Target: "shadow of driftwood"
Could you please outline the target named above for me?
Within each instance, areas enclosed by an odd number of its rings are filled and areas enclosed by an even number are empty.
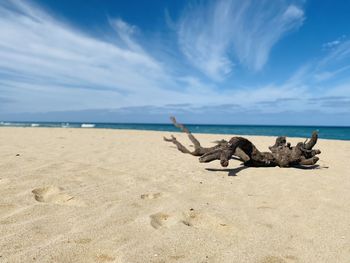
[[[238,166],[240,167],[229,169],[220,169],[210,168],[206,168],[207,171],[220,172],[228,172],[228,176],[237,176],[237,172],[238,174],[239,172],[248,168],[250,167],[244,166]]]
[[[330,167],[326,166],[321,166],[316,164],[314,165],[305,166],[301,165],[297,165],[290,167],[293,168],[305,170],[310,170],[323,169],[327,169]]]
[[[228,176],[237,176],[238,173],[243,170],[250,168],[258,168],[260,167],[255,167],[243,166],[243,165],[236,168],[228,169],[222,169],[210,168],[206,168],[207,171],[218,172],[228,172]],[[330,168],[326,166],[315,165],[307,166],[297,165],[299,166],[293,166],[289,168],[294,168],[298,169],[307,170],[326,169]],[[284,167],[283,169],[285,169]]]

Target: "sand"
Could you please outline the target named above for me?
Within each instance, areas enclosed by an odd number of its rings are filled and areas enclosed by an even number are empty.
[[[178,152],[172,145],[163,141],[162,136],[171,133],[145,131],[48,128],[0,128],[0,262],[121,262],[125,263],[166,262],[247,262],[268,263],[301,262],[350,262],[350,141],[320,140],[317,145],[322,151],[318,168],[306,170],[291,168],[243,168],[238,161],[231,161],[228,169],[221,168],[218,162],[201,165],[195,157]],[[249,137],[262,151],[274,143],[274,137]],[[197,137],[207,146],[214,140],[224,138],[229,139],[231,135],[209,135],[201,134]],[[175,134],[180,140],[190,144],[185,134]],[[294,143],[300,140],[294,138],[289,140]]]

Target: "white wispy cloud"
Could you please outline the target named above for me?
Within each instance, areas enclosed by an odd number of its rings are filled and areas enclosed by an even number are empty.
[[[337,69],[333,70],[328,70],[317,72],[314,75],[315,80],[318,82],[320,82],[328,80],[333,78],[340,74],[349,70],[350,70],[350,65],[346,65],[348,66],[341,67]]]
[[[344,34],[342,35],[336,39],[325,43],[323,44],[322,45],[323,49],[332,49],[336,47],[342,43],[346,40],[346,35]]]
[[[344,36],[338,40],[326,43],[327,48],[325,53],[323,57],[314,62],[313,66],[307,73],[312,76],[316,82],[322,82],[336,79],[341,75],[349,71],[350,69],[350,40],[344,40]],[[350,80],[345,75],[345,81]],[[325,47],[325,45],[322,46]]]
[[[339,40],[336,40],[332,41],[325,43],[322,45],[324,49],[325,48],[332,48],[340,44],[342,42]]]
[[[14,107],[7,110],[38,111],[49,110],[49,106],[60,100],[62,105],[57,109],[69,109],[86,108],[88,103],[83,103],[84,99],[90,102],[90,108],[109,107],[116,107],[143,103],[143,95],[152,93],[161,95],[165,93],[181,100],[181,92],[167,91],[172,85],[172,78],[166,71],[161,63],[145,51],[133,38],[135,27],[120,19],[110,20],[116,32],[115,42],[108,42],[84,33],[69,25],[61,22],[30,2],[18,0],[10,0],[0,2],[0,84],[2,92],[8,92],[17,102],[17,109]],[[149,103],[161,104],[161,99],[156,96],[148,96]],[[33,108],[33,101],[39,101],[39,98],[47,98],[47,103],[44,99]],[[79,89],[81,96],[77,95]]]
[[[329,66],[343,62],[344,62],[348,64],[348,60],[350,57],[350,40],[346,40],[346,41],[339,42],[337,45],[333,45],[333,47],[330,51],[319,63],[318,67],[324,67]]]
[[[215,80],[221,80],[225,75],[230,73],[234,66],[238,62],[251,69],[257,71],[262,69],[268,59],[271,49],[283,35],[301,26],[304,20],[304,12],[302,7],[296,5],[285,1],[275,1],[272,5],[271,1],[256,1],[221,0],[209,2],[207,6],[201,5],[190,6],[183,15],[178,24],[178,35],[180,48],[191,63],[200,70]],[[232,57],[236,57],[238,61],[233,60]]]

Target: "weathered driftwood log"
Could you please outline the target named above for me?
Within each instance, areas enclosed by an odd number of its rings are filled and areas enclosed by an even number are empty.
[[[245,166],[262,167],[271,167],[275,166],[286,167],[301,165],[314,165],[319,159],[316,155],[322,152],[319,150],[314,150],[313,148],[317,142],[318,134],[315,130],[312,134],[312,137],[304,142],[300,142],[295,146],[291,147],[291,144],[286,142],[286,137],[278,137],[276,140],[274,145],[269,147],[270,152],[260,152],[255,145],[245,138],[241,137],[232,137],[230,141],[220,140],[222,141],[217,141],[215,146],[207,148],[201,146],[199,142],[187,128],[183,125],[178,123],[174,117],[171,117],[173,124],[187,134],[194,146],[194,151],[190,151],[184,146],[172,135],[170,139],[164,137],[164,141],[171,142],[176,145],[179,151],[200,157],[199,162],[210,162],[219,159],[222,166],[227,167],[231,158],[243,160]]]

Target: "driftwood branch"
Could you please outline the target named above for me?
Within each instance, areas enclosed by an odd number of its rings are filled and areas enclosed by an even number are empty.
[[[194,156],[202,156],[205,154],[216,150],[219,149],[228,143],[226,140],[215,141],[216,145],[212,147],[202,147],[200,143],[188,129],[188,128],[184,126],[184,125],[177,122],[175,117],[170,117],[171,120],[175,127],[179,128],[181,131],[187,134],[190,140],[193,144],[194,149],[195,150],[191,151],[188,149],[175,138],[172,134],[170,138],[163,137],[164,141],[168,142],[172,142],[175,146],[176,144],[177,149],[183,153],[190,154]],[[236,148],[234,156],[231,157],[234,159],[238,159],[244,161],[244,162],[249,160],[249,156],[247,156],[240,148]]]
[[[316,155],[320,154],[322,151],[312,148],[316,145],[318,138],[318,134],[315,130],[312,134],[311,138],[292,147],[291,144],[286,141],[286,137],[277,137],[274,145],[269,147],[270,152],[260,152],[252,142],[245,138],[241,137],[232,137],[229,141],[223,140],[217,141],[215,146],[206,148],[202,147],[200,143],[188,129],[183,124],[179,124],[174,117],[170,117],[175,127],[186,133],[193,144],[194,148],[194,151],[190,151],[173,136],[169,138],[164,137],[164,141],[171,142],[176,145],[179,151],[199,157],[199,162],[210,162],[216,160],[220,160],[220,162],[223,167],[227,167],[230,159],[238,159],[243,161],[245,166],[262,167],[275,167],[273,166],[286,167],[304,165],[314,165],[319,159]]]

